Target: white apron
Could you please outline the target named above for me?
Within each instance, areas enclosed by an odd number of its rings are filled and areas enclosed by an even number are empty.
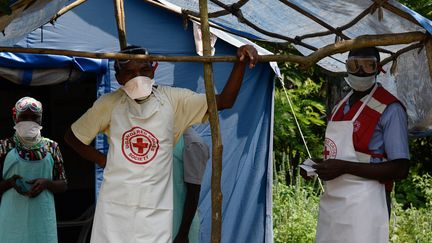
[[[388,218],[384,185],[377,181],[359,177],[349,174],[345,174],[325,183],[325,191],[320,200],[318,226],[317,228],[316,243],[388,243],[389,239]],[[376,85],[351,121],[332,121],[333,117],[329,122],[326,130],[325,153],[325,159],[333,158],[350,161],[369,163],[369,158],[355,151],[352,138],[353,132],[353,124],[366,105],[370,100],[377,87]],[[350,96],[352,91],[340,102],[333,115]]]
[[[143,104],[139,104],[125,95],[121,99],[114,108],[111,116],[110,131],[110,145],[103,179],[95,213],[91,241],[93,243],[156,243],[172,242],[173,196],[172,167],[173,154],[173,110],[166,97],[160,93],[157,89],[153,89],[153,94]]]

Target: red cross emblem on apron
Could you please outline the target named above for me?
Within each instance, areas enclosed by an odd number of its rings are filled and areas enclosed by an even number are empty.
[[[133,163],[140,164],[145,164],[151,162],[155,157],[158,151],[159,147],[159,142],[157,138],[150,132],[140,127],[133,127],[133,128],[125,132],[122,137],[122,152],[126,159]]]

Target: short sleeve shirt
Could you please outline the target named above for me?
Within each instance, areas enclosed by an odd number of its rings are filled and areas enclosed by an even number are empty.
[[[207,162],[210,157],[209,147],[204,141],[197,133],[196,131],[190,128],[185,131],[183,135],[184,141],[183,159],[184,175],[184,181],[193,184],[200,185],[206,166]]]
[[[168,99],[172,107],[174,114],[174,143],[175,143],[187,127],[191,126],[191,125],[204,122],[207,118],[207,104],[205,95],[196,93],[187,89],[164,86],[158,86],[157,90]],[[71,128],[75,136],[82,142],[87,145],[91,143],[98,133],[102,132],[109,135],[111,116],[113,109],[123,96],[126,96],[123,90],[119,89],[117,91],[104,95],[97,100],[90,109],[85,112],[76,122],[72,124]]]

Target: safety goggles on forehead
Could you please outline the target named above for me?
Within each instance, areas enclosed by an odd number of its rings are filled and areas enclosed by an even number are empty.
[[[375,57],[357,57],[353,56],[355,57],[349,57],[346,62],[346,66],[347,72],[353,74],[357,73],[362,69],[364,73],[369,74],[373,74],[377,72],[378,71],[378,67],[377,58]]]
[[[39,113],[43,112],[42,111],[42,104],[38,101],[32,98],[22,98],[16,103],[15,108],[17,112],[21,112],[25,111],[29,109],[34,112]]]
[[[117,60],[117,65],[118,63],[119,67],[126,65],[126,64],[139,65],[147,66],[153,70],[153,72],[157,69],[158,65],[158,62],[156,61],[152,63],[152,62],[140,60],[131,60],[127,59],[125,60]]]

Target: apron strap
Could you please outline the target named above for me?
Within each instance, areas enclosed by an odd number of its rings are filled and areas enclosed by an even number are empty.
[[[353,90],[351,90],[339,103],[336,107],[332,113],[332,115],[330,121],[333,121],[333,119],[335,115],[342,105],[343,103],[344,105],[345,101],[347,101],[349,97],[353,94]]]
[[[377,90],[378,86],[376,83],[374,87],[365,100],[362,105],[357,112],[353,118],[352,121],[355,121],[361,113],[362,112],[364,108],[368,103],[371,99],[376,90]]]
[[[159,90],[155,87],[153,86],[152,90],[155,96],[155,97],[159,102],[159,103],[163,105],[164,103],[162,96],[162,95]]]

